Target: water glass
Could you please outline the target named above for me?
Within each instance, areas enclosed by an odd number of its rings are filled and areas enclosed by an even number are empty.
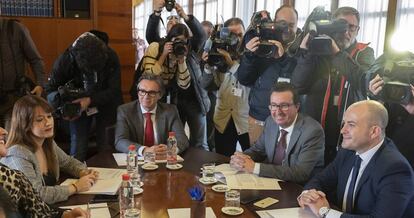
[[[144,163],[147,164],[153,164],[153,165],[157,163],[155,162],[156,156],[154,152],[148,152],[150,151],[144,153]]]
[[[214,175],[215,167],[215,163],[207,163],[202,165],[202,177],[204,181],[209,182],[214,182],[215,180]]]
[[[230,190],[225,193],[225,207],[240,207],[240,192],[237,190]]]

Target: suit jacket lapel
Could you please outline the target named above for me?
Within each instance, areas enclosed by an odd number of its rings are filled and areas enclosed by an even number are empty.
[[[302,132],[301,130],[303,123],[304,122],[302,117],[301,117],[299,113],[291,135],[288,147],[287,146],[286,157],[290,157],[289,156],[289,155],[292,151],[296,144]],[[285,157],[285,159],[284,161],[288,160]]]
[[[269,153],[268,154],[268,159],[269,163],[273,163],[274,155],[275,155],[275,151],[277,144],[280,131],[279,130],[279,125],[277,125],[272,119],[272,126],[273,124],[274,128],[268,128],[272,130],[270,133],[268,140],[270,142],[265,144],[268,145],[267,144],[271,147],[269,149],[265,149],[271,152]]]
[[[346,154],[347,156],[345,160],[344,159],[344,164],[342,168],[340,169],[338,177],[338,203],[341,208],[342,208],[343,199],[347,183],[350,173],[353,167],[353,158],[355,154],[355,152],[350,153],[352,154],[348,153]]]
[[[381,146],[371,159],[368,164],[364,170],[358,183],[356,189],[355,195],[355,199],[357,199],[357,197],[362,185],[368,180],[372,172],[374,172],[374,168],[377,157],[379,156],[385,146],[386,141],[385,139],[383,143]]]
[[[140,141],[142,145],[144,142],[144,122],[143,113],[142,115],[141,107],[139,101],[137,101],[136,107],[136,113],[135,113],[131,115],[136,117],[136,119],[131,118],[133,119],[130,120],[137,120],[137,122],[134,122],[134,125],[136,129],[136,137],[138,140],[139,143]]]
[[[164,131],[166,127],[164,126],[162,126],[166,124],[165,120],[166,118],[166,114],[162,112],[164,111],[161,104],[157,104],[156,114],[155,117],[156,121],[157,139],[158,144],[163,143],[165,139],[163,139],[164,135]],[[168,128],[167,131],[169,131]]]

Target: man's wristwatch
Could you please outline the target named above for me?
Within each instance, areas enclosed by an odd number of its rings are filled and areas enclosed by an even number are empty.
[[[319,210],[319,215],[321,218],[325,218],[330,210],[330,208],[326,207],[321,207]]]

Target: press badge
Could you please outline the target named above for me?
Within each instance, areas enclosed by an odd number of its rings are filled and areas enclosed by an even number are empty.
[[[243,90],[240,88],[233,87],[231,91],[234,96],[241,97],[242,95]]]
[[[89,116],[93,115],[98,113],[98,109],[95,107],[91,107],[93,108],[87,108],[86,111],[86,115]]]
[[[278,82],[285,82],[290,83],[290,78],[283,77],[279,77],[277,81]]]

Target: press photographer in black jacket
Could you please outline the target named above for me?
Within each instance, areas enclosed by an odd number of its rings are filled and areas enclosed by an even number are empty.
[[[48,100],[63,118],[70,121],[71,143],[71,149],[70,154],[75,156],[78,160],[85,160],[88,147],[89,130],[94,117],[96,120],[96,136],[98,146],[103,146],[105,137],[105,129],[116,122],[116,107],[122,103],[120,73],[120,64],[117,54],[105,44],[104,39],[99,38],[99,34],[92,34],[91,32],[84,33],[76,39],[74,43],[55,61],[46,89],[48,96]]]

